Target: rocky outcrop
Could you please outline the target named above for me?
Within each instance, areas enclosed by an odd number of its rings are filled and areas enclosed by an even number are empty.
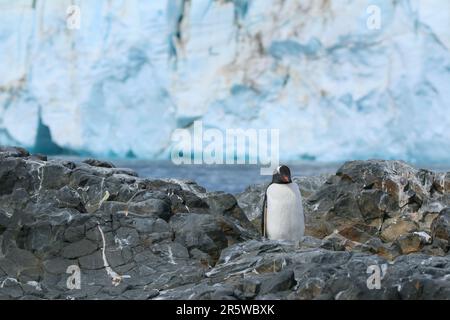
[[[379,256],[360,252],[351,252],[327,250],[320,247],[321,242],[305,236],[298,246],[287,243],[271,241],[249,241],[235,245],[223,251],[217,265],[208,273],[206,278],[195,284],[161,292],[159,299],[174,298],[211,299],[291,299],[295,300],[326,299],[344,300],[349,299],[450,299],[450,285],[449,281],[450,263],[449,257],[432,257],[421,254],[414,254],[402,256],[391,262]],[[377,281],[376,274],[380,276]]]
[[[349,250],[363,246],[372,252],[391,260],[400,255],[419,251],[437,255],[445,255],[448,250],[448,207],[450,207],[450,173],[437,173],[426,170],[418,170],[401,161],[370,160],[346,162],[335,174],[330,176],[294,178],[304,198],[304,205],[306,220],[306,234],[325,240],[329,248],[342,248]],[[253,185],[237,196],[238,202],[250,220],[259,226],[263,196],[267,185]]]
[[[450,247],[450,208],[446,208],[440,212],[439,216],[434,219],[431,226],[432,232],[432,237],[441,244],[445,251],[448,251]]]
[[[130,169],[117,168],[111,163],[95,160],[80,162],[61,160],[48,160],[43,155],[31,155],[24,149],[0,147],[0,299],[444,299],[450,297],[450,275],[449,234],[447,175],[417,170],[398,162],[353,162],[345,164],[334,176],[297,180],[304,196],[308,227],[312,235],[303,237],[299,243],[261,240],[257,230],[247,217],[256,211],[262,186],[253,187],[236,198],[226,193],[207,191],[192,181],[143,179]]]
[[[257,237],[257,233],[239,207],[233,196],[222,193],[209,193],[195,183],[186,181],[152,180],[138,178],[135,172],[95,160],[78,163],[59,160],[44,161],[36,159],[23,149],[1,148],[0,156],[0,298],[124,298],[137,299],[155,297],[159,291],[199,281],[218,259],[223,249],[238,242]],[[68,267],[74,265],[81,269],[81,290],[71,290],[67,289]]]
[[[394,242],[405,236],[410,239],[415,238],[416,243],[420,238],[425,245],[431,237],[431,223],[443,209],[450,206],[450,189],[448,189],[448,174],[416,169],[400,161],[384,161],[372,160],[370,161],[355,161],[346,163],[314,194],[308,198],[308,203],[312,210],[308,213],[309,230],[310,234],[320,237],[326,236],[335,230],[351,240],[364,242],[373,237],[379,237],[385,242]],[[418,232],[423,236],[415,236]]]

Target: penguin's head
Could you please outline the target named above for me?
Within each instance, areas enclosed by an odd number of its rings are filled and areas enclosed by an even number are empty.
[[[283,165],[281,165],[274,171],[272,179],[272,183],[281,184],[285,184],[292,183],[290,170],[287,166]]]

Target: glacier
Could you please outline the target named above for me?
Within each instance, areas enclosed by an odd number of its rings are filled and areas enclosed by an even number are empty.
[[[450,2],[446,0],[229,0],[78,0],[0,0],[0,144],[14,144],[41,151],[70,151],[105,156],[151,159],[167,158],[173,145],[171,134],[178,128],[191,128],[195,120],[201,120],[206,127],[223,130],[231,128],[280,129],[280,157],[285,160],[312,159],[319,161],[377,158],[435,162],[450,162]],[[77,5],[80,9],[80,29],[68,29],[67,7]],[[379,28],[370,27],[373,6],[379,9]]]

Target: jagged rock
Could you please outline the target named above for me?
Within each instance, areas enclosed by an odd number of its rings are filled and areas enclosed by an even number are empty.
[[[28,157],[29,160],[47,161],[48,161],[48,157],[46,155],[42,154],[33,154]]]
[[[286,291],[290,289],[294,286],[295,282],[295,278],[293,270],[286,269],[274,274],[269,277],[265,277],[265,279],[261,281],[261,284],[259,292],[262,295],[270,293],[275,293],[281,291]]]
[[[264,197],[264,193],[266,189],[268,184],[262,185],[252,185],[248,187],[241,193],[236,196],[239,205],[242,209],[246,215],[248,219],[252,221],[256,219],[261,216],[262,212],[262,208]]]
[[[61,274],[65,273],[68,267],[73,264],[73,261],[59,257],[55,257],[57,258],[52,258],[47,260],[43,263],[43,267],[46,272],[53,274]]]
[[[444,178],[444,188],[443,192],[448,193],[450,193],[450,172],[446,173],[446,174]]]
[[[221,250],[239,241],[241,234],[238,228],[233,225],[231,221],[222,216],[216,215],[210,215],[190,213],[191,214],[179,214],[174,216],[170,221],[170,225],[174,231],[175,241],[179,242],[189,249],[198,249],[207,253],[211,256],[213,260],[218,260]]]
[[[431,227],[433,238],[438,238],[450,242],[450,208],[447,208],[440,212],[439,216],[435,218],[433,222]]]
[[[400,257],[390,263],[379,257],[362,253],[329,251],[324,249],[305,250],[294,245],[280,243],[269,241],[263,242],[249,241],[224,250],[217,266],[208,273],[211,281],[216,282],[223,276],[240,279],[243,275],[247,281],[251,281],[256,285],[261,282],[260,275],[253,273],[268,261],[285,261],[278,266],[267,270],[267,275],[282,272],[293,269],[297,285],[293,292],[289,290],[277,292],[279,298],[288,299],[399,299],[410,290],[403,286],[413,279],[423,285],[425,280],[436,284],[441,291],[434,289],[431,295],[419,294],[419,297],[431,296],[445,298],[450,286],[442,277],[450,266],[448,258],[434,261],[437,257],[430,257],[426,255],[412,256],[408,260]],[[369,290],[367,283],[370,275],[367,271],[369,266],[378,266],[384,273],[380,289]],[[437,272],[434,266],[440,266],[442,272]],[[260,294],[256,298],[261,298],[265,296]]]
[[[147,199],[142,201],[136,202],[131,203],[128,207],[128,212],[130,212],[145,216],[148,215],[154,215],[163,219],[167,221],[171,217],[172,213],[170,209],[170,202],[164,195],[161,199],[158,195],[154,195],[153,198]]]
[[[421,236],[416,233],[411,233],[400,236],[396,241],[400,249],[402,254],[407,254],[420,251],[423,246],[423,241]]]
[[[82,162],[85,163],[95,167],[110,168],[115,168],[114,164],[108,161],[103,161],[95,159],[87,159]]]
[[[432,245],[427,248],[427,252],[437,255],[442,255],[450,250],[450,210],[447,208],[440,212],[438,216],[433,220],[431,227],[431,232],[433,239]]]
[[[190,254],[191,258],[198,260],[202,265],[206,267],[211,267],[209,266],[214,265],[215,262],[211,256],[204,252],[196,248],[194,248],[190,250]]]
[[[15,157],[26,157],[30,155],[28,151],[23,148],[19,147],[0,146],[0,158]]]
[[[209,193],[205,198],[205,200],[212,213],[214,213],[226,216],[239,223],[243,227],[249,231],[254,229],[254,226],[252,225],[243,211],[238,205],[236,198],[230,194],[219,192],[215,192],[213,193]]]
[[[439,214],[437,213],[429,213],[421,220],[423,221],[419,221],[419,229],[424,231],[427,232],[431,232],[431,226],[433,222]]]
[[[437,178],[434,173],[424,170],[418,170],[403,162],[397,161],[369,160],[371,161],[353,161],[345,163],[319,190],[308,199],[308,203],[313,209],[307,219],[310,223],[311,234],[322,237],[331,233],[335,229],[341,230],[351,228],[357,225],[363,225],[371,227],[365,230],[366,236],[375,236],[380,228],[383,233],[382,235],[386,241],[394,241],[399,235],[417,230],[419,220],[426,219],[426,212],[421,212],[421,216],[417,215],[423,204],[436,196],[432,191]]]
[[[37,178],[40,190],[44,189],[61,189],[69,184],[69,179],[70,169],[59,163],[55,162],[46,162],[45,164],[41,163],[38,169],[37,174],[41,176]]]
[[[426,245],[421,251],[423,253],[435,256],[444,256],[450,250],[450,246],[448,241],[437,238],[433,240],[433,241],[430,245]]]
[[[345,228],[342,228],[339,232],[339,234],[350,240],[362,243],[367,241],[372,238],[371,234],[375,234],[377,231],[375,227],[368,225],[360,224],[356,224]]]
[[[307,178],[295,179],[303,189],[309,234],[297,242],[263,240],[247,217],[256,211],[263,187],[256,187],[248,194],[242,193],[238,202],[231,194],[207,191],[191,181],[141,179],[131,170],[60,160],[47,160],[29,156],[26,151],[0,148],[0,299],[309,299],[448,299],[450,265],[447,220],[449,198],[446,189],[446,175],[414,169],[402,163],[375,161],[346,163],[334,176],[326,178]],[[378,266],[382,273],[381,288],[372,290],[368,286],[368,267]],[[79,267],[81,272],[81,289],[67,288],[68,269]],[[243,210],[238,203],[247,201],[247,209]]]
[[[448,173],[442,173],[436,174],[436,176],[435,180],[433,184],[433,187],[437,192],[442,193],[450,193],[450,172],[446,172]]]
[[[14,278],[6,278],[1,284],[0,298],[3,299],[17,299],[23,296],[24,296],[24,292],[19,282]]]
[[[408,218],[393,218],[386,220],[383,224],[382,228],[381,237],[384,241],[389,242],[394,241],[403,235],[417,231],[418,227],[416,223],[407,219]]]
[[[58,190],[55,196],[58,202],[59,207],[64,208],[78,208],[80,212],[84,212],[85,210],[83,207],[82,200],[79,193],[75,190],[74,189],[69,187],[70,186],[63,186],[62,188]]]
[[[70,259],[82,257],[88,255],[92,253],[98,249],[98,246],[94,243],[93,242],[86,239],[82,239],[82,240],[70,244],[62,249],[61,253],[62,257]]]
[[[325,280],[318,278],[314,278],[310,279],[305,279],[305,281],[301,282],[296,290],[287,297],[287,299],[292,300],[312,300],[322,296],[322,293],[325,286]]]
[[[376,254],[390,261],[394,260],[394,259],[400,255],[401,255],[401,250],[397,243],[392,243],[388,244],[384,243],[378,238],[372,238],[363,244],[365,245],[365,246],[368,250],[368,252]]]

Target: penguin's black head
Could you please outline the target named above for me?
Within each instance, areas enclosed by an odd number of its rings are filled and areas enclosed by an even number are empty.
[[[287,166],[283,165],[281,165],[274,171],[272,179],[272,183],[281,184],[285,184],[292,183],[290,170]]]

